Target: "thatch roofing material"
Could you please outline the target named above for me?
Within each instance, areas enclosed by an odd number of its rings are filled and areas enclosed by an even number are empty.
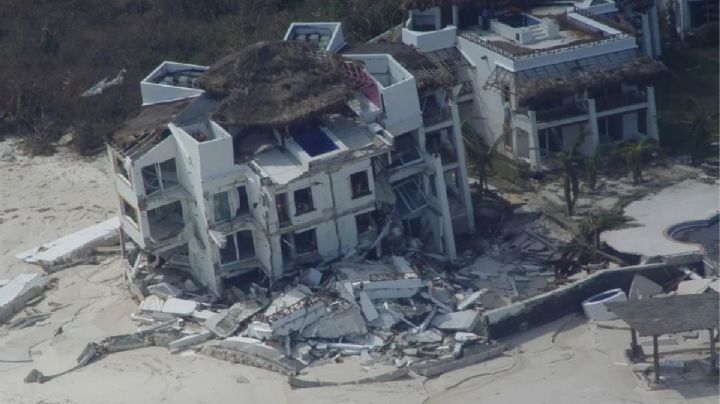
[[[161,134],[170,122],[188,106],[191,100],[185,99],[179,101],[169,102],[147,106],[142,108],[135,116],[125,121],[113,135],[109,143],[116,149],[125,154],[129,154],[134,149],[142,145],[154,144],[162,139]]]
[[[198,81],[200,87],[212,95],[225,97],[213,117],[224,124],[246,126],[284,126],[311,118],[324,113],[340,109],[352,95],[352,90],[345,81],[342,71],[339,67],[342,62],[334,55],[317,55],[308,44],[290,41],[286,42],[260,42],[226,56],[213,65]]]
[[[414,9],[423,10],[434,7],[441,7],[455,5],[475,5],[479,7],[496,8],[499,6],[506,6],[509,1],[499,0],[405,0],[401,5],[401,10],[406,11]],[[521,1],[516,1],[517,3],[521,3]]]
[[[638,332],[640,336],[655,336],[679,332],[709,329],[717,329],[720,325],[718,313],[719,298],[717,292],[691,295],[681,295],[624,302],[615,302],[607,303],[607,307]]]
[[[455,82],[454,74],[446,63],[437,58],[421,52],[411,46],[402,43],[394,42],[379,42],[373,43],[351,44],[343,53],[350,54],[389,54],[409,72],[413,75],[420,90],[452,86]]]
[[[587,90],[592,92],[621,82],[643,86],[649,85],[668,71],[665,65],[658,61],[633,51],[599,56],[512,73],[498,66],[486,82],[486,86],[494,87],[500,89],[504,86],[508,86],[519,98],[521,103],[532,105],[542,102],[547,99],[569,95]]]

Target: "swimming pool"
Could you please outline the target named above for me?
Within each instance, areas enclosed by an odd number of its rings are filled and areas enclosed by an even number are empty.
[[[311,157],[315,157],[338,149],[338,146],[318,127],[305,127],[291,130],[291,134],[296,143]]]

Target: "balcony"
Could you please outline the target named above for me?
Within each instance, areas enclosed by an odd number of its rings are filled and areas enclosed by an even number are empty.
[[[595,98],[596,108],[598,112],[616,109],[631,105],[646,103],[647,99],[647,95],[641,91],[633,91],[633,92],[613,94]]]
[[[427,107],[423,110],[422,115],[425,128],[431,126],[448,121],[452,119],[452,114],[450,106],[440,107],[430,106],[432,107]]]
[[[185,224],[183,219],[182,206],[180,202],[176,202],[148,211],[148,215],[149,231],[150,237],[156,247],[160,247],[178,242],[180,242],[180,235],[184,228]]]
[[[574,103],[557,107],[542,109],[536,111],[536,118],[538,123],[551,122],[570,118],[581,115],[587,114],[587,103]]]

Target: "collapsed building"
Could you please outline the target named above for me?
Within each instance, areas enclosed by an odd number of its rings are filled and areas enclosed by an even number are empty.
[[[454,75],[443,63],[413,50],[413,63],[404,65],[388,54],[358,53],[344,57],[332,52],[344,46],[340,24],[292,24],[284,41],[258,43],[227,56],[211,67],[164,62],[140,83],[143,102],[142,110],[119,129],[108,146],[120,208],[121,236],[126,254],[130,249],[126,240],[144,252],[152,265],[184,269],[218,296],[227,280],[253,272],[266,276],[270,284],[301,266],[311,266],[353,254],[375,254],[409,247],[451,259],[456,257],[455,234],[474,232],[474,221],[458,109],[453,100]]]

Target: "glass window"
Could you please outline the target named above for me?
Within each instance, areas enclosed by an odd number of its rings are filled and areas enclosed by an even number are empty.
[[[371,194],[369,183],[368,175],[367,171],[360,171],[362,172],[355,173],[350,176],[352,199],[356,199],[361,197],[366,196]]]

